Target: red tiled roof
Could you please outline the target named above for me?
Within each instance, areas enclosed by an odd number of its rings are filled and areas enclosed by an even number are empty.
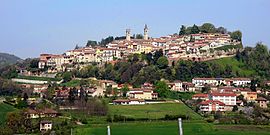
[[[211,104],[215,104],[224,105],[225,107],[225,103],[222,102],[217,100],[206,100],[208,101],[203,101],[199,104],[202,105],[209,105],[211,102]]]
[[[208,97],[208,94],[196,94],[191,97],[204,97],[204,98]]]
[[[236,94],[234,93],[211,93],[212,96],[236,96]]]

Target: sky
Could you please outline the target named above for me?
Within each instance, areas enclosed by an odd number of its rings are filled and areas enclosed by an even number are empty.
[[[243,34],[243,42],[245,46],[253,46],[258,42],[262,42],[270,47],[270,0],[161,0],[90,0],[0,0],[0,52],[4,52],[14,54],[22,58],[39,57],[39,53],[45,53],[62,54],[64,51],[72,49],[77,45],[84,46],[88,40],[95,40],[100,41],[100,39],[110,36],[125,36],[125,28],[130,28],[132,34],[139,33],[143,33],[143,28],[146,23],[149,29],[149,36],[156,37],[164,36],[169,34],[178,33],[181,25],[189,26],[195,24],[200,25],[206,22],[210,22],[217,27],[222,26],[226,28],[230,31],[241,30]]]

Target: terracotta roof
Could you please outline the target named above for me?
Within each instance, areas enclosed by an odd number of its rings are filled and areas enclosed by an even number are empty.
[[[204,94],[200,93],[202,94],[196,94],[191,97],[204,97],[204,98],[208,97],[208,94]]]
[[[234,93],[211,93],[212,96],[236,96],[236,94]]]
[[[268,100],[262,97],[260,97],[255,100],[257,101],[266,101]]]
[[[202,105],[209,105],[211,102],[211,104],[215,104],[224,105],[225,107],[225,103],[222,102],[217,100],[206,100],[208,101],[203,101],[199,104]]]

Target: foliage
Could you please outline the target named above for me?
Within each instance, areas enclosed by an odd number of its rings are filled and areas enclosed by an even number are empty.
[[[72,77],[72,73],[70,72],[64,72],[62,76],[62,77],[65,83],[66,82],[67,82],[71,81]]]
[[[231,38],[237,40],[237,41],[241,41],[242,39],[242,32],[239,30],[235,31],[230,33]]]
[[[167,67],[168,65],[168,61],[167,57],[163,56],[162,56],[158,58],[157,62],[157,66],[161,69],[163,69]]]
[[[186,33],[186,27],[183,25],[182,25],[179,32],[179,35],[185,35]]]

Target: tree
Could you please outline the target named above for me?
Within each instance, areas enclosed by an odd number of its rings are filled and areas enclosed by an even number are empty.
[[[38,68],[39,59],[31,59],[29,67],[32,68]]]
[[[191,29],[191,34],[198,34],[200,31],[198,26],[194,24]]]
[[[77,43],[74,49],[79,49],[80,47],[78,45]]]
[[[169,89],[168,84],[167,86],[166,82],[162,81],[158,81],[155,86],[155,91],[157,92],[159,97],[163,97],[164,98],[168,97],[170,89],[169,91]]]
[[[186,33],[186,27],[183,25],[182,25],[179,32],[179,35],[185,35]]]
[[[238,30],[236,31],[235,31],[231,33],[230,34],[231,38],[237,40],[238,41],[242,41],[242,32]]]
[[[135,38],[138,39],[143,39],[143,35],[141,34],[136,34]]]
[[[76,89],[74,86],[71,90],[70,88],[68,99],[71,104],[74,104],[75,99],[76,95]]]
[[[71,80],[72,79],[72,75],[71,72],[64,72],[62,76],[65,83],[66,82],[67,82]]]
[[[89,40],[88,39],[86,46],[87,47],[93,47],[97,46],[97,41]]]
[[[204,33],[215,33],[216,31],[216,29],[214,25],[210,23],[205,23],[200,27],[200,31]]]
[[[228,33],[227,29],[223,27],[220,27],[216,29],[216,32],[223,34],[227,34]]]
[[[28,97],[27,93],[24,93],[23,100],[26,101],[27,101]]]
[[[168,61],[167,57],[163,56],[162,56],[157,60],[157,64],[160,69],[163,69],[167,67],[168,65]]]
[[[232,111],[234,112],[238,111],[238,109],[237,105],[234,105]]]
[[[123,92],[123,97],[127,97],[126,96],[127,91],[129,91],[128,85],[127,84],[123,84],[125,85],[121,88],[122,94]]]
[[[202,93],[208,93],[210,90],[211,89],[210,86],[204,86],[202,89]]]
[[[155,65],[157,61],[162,55],[163,57],[163,50],[161,49],[157,51],[155,51],[153,58]]]

